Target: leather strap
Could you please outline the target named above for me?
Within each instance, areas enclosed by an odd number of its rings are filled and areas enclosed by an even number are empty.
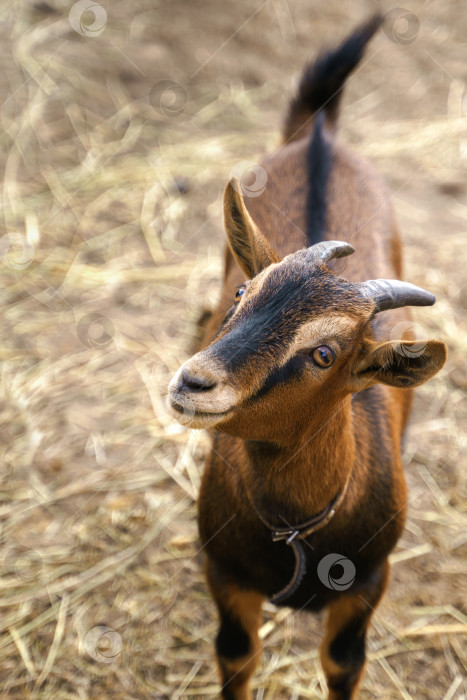
[[[295,568],[290,582],[282,589],[271,598],[271,602],[276,605],[281,604],[296,592],[302,581],[306,573],[306,558],[303,546],[301,542],[309,536],[327,525],[344,499],[349,480],[348,478],[343,488],[327,505],[324,509],[304,523],[296,526],[289,526],[285,528],[278,528],[268,522],[252,502],[253,507],[258,517],[261,521],[271,532],[272,542],[284,541],[287,545],[292,547],[295,555]]]

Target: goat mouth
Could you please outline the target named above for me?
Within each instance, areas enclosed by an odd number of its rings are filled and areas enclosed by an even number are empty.
[[[227,415],[232,409],[220,412],[215,412],[194,410],[189,406],[185,406],[181,404],[171,401],[171,407],[179,413],[186,415],[191,415],[195,417],[214,417]]]
[[[177,402],[173,399],[170,399],[169,404],[170,408],[177,418],[180,423],[189,427],[201,427],[199,428],[208,427],[214,425],[222,420],[227,416],[232,413],[233,408],[230,408],[224,411],[219,412],[209,411],[203,411],[196,409],[191,405],[185,405]]]

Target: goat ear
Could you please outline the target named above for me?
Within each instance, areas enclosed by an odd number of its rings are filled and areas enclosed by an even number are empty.
[[[399,388],[411,388],[421,385],[435,375],[444,365],[447,355],[447,348],[443,342],[434,340],[427,341],[413,340],[398,340],[379,343],[371,341],[366,348],[365,353],[358,363],[354,371],[353,382],[353,390],[357,391],[377,383],[381,383]]]
[[[272,263],[280,262],[281,258],[271,246],[256,225],[245,207],[241,193],[240,181],[235,179],[227,184],[224,194],[224,224],[230,248],[238,264],[248,278],[252,278]]]

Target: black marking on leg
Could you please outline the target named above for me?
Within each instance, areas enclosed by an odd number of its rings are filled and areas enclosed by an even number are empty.
[[[221,623],[220,629],[216,639],[216,650],[219,656],[226,659],[236,659],[245,656],[250,652],[251,646],[250,638],[248,634],[243,628],[238,620],[230,617],[223,617]]]
[[[223,700],[235,700],[235,695],[234,691],[229,690],[229,688],[224,686],[222,689],[222,696]]]
[[[362,630],[362,619],[350,622],[342,631],[341,630],[329,645],[329,654],[331,658],[335,663],[344,668],[360,668],[363,664],[365,660],[365,634]]]
[[[351,697],[351,693],[354,687],[356,679],[356,674],[351,673],[338,678],[328,680],[328,685],[329,689],[335,693],[339,693],[342,699],[346,699]]]

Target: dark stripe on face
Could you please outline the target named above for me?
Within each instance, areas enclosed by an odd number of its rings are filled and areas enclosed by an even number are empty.
[[[258,354],[275,357],[284,351],[297,329],[303,322],[293,311],[294,305],[301,294],[302,285],[296,280],[287,280],[277,289],[268,291],[269,284],[267,279],[258,295],[247,301],[232,320],[232,328],[226,327],[227,332],[216,344],[212,349],[222,360],[227,369],[233,371],[244,365],[250,356]]]
[[[295,355],[291,358],[281,367],[275,370],[268,375],[265,381],[258,391],[257,391],[250,397],[249,402],[254,401],[263,397],[278,385],[287,383],[294,379],[299,379],[305,368],[306,359],[302,356]]]
[[[311,267],[306,257],[306,251],[301,251],[293,256],[297,260],[293,265],[285,267],[279,266],[267,276],[262,286],[255,295],[243,302],[234,316],[224,327],[220,338],[209,349],[222,363],[228,371],[237,372],[250,361],[257,359],[265,359],[274,361],[276,365],[280,362],[297,331],[303,324],[318,314],[328,311],[344,311],[350,300],[354,305],[355,293],[351,284],[333,276],[327,271]]]

